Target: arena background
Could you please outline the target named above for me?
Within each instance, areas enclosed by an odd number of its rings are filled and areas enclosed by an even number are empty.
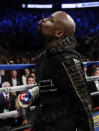
[[[90,61],[94,63],[89,66],[90,67],[85,66],[85,71],[86,75],[90,77],[93,76],[93,66],[99,70],[99,12],[99,1],[97,0],[81,0],[30,0],[0,0],[0,64],[31,64],[35,63],[36,58],[43,48],[44,44],[41,38],[38,37],[36,30],[38,21],[44,17],[47,17],[52,13],[56,11],[61,10],[65,11],[71,15],[74,19],[76,24],[76,29],[75,36],[77,40],[77,46],[76,48],[78,52],[82,55],[82,59],[84,63]],[[85,3],[88,2],[97,2],[97,6],[93,7],[91,3],[89,7],[83,8],[70,8],[62,9],[61,5],[65,3],[66,4],[70,4]],[[51,4],[53,5],[51,9],[26,8],[28,4]],[[99,111],[95,112],[93,115],[95,122],[95,127],[96,131],[98,131],[99,129]],[[6,70],[2,74],[6,76],[7,78],[10,77],[9,71],[7,67]],[[24,70],[20,70],[18,76],[22,75],[23,71]],[[95,63],[97,60],[97,64]],[[99,84],[98,82],[98,86],[99,88]],[[33,72],[35,72],[34,69]],[[99,83],[99,78],[98,81]]]

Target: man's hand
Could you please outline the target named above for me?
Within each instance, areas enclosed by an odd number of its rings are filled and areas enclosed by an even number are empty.
[[[20,108],[21,107],[26,108],[30,106],[32,101],[32,97],[30,93],[28,92],[23,92],[25,93],[21,93],[15,100],[15,106],[18,111]]]
[[[30,106],[32,101],[32,97],[30,93],[28,92],[23,92],[25,93],[21,93],[15,100],[15,106],[20,115],[24,118],[22,119],[26,119],[26,116],[30,110]]]
[[[20,105],[18,101],[19,97],[18,99],[19,95],[15,100],[15,107],[18,112],[20,108]]]

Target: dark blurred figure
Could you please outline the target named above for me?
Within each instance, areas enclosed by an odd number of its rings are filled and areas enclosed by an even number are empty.
[[[90,93],[98,91],[97,90],[97,88],[94,81],[87,81],[87,86],[88,84],[87,88],[88,86],[88,92]],[[86,73],[88,77],[89,77],[93,76],[95,69],[94,65],[91,65],[87,67],[87,69]]]
[[[1,88],[2,84],[5,80],[5,75],[4,77],[1,73],[1,69],[0,72],[0,86]]]
[[[15,100],[16,96],[15,93],[11,92],[12,93],[0,93],[0,113],[7,112],[15,110]],[[5,118],[0,119],[0,127],[7,126],[11,126],[9,125],[14,126],[16,125],[15,121],[17,116],[12,116],[12,118],[6,118],[6,115]],[[3,81],[2,88],[5,87],[10,87],[11,86],[9,82],[7,81],[5,81],[4,83]]]
[[[21,78],[19,78],[16,70],[12,70],[11,73],[11,75],[9,79],[8,77],[9,83],[10,81],[11,86],[15,86],[22,85],[22,81]]]
[[[94,71],[93,76],[98,76],[99,78],[99,67],[96,67]],[[94,81],[97,88],[97,91],[99,91],[99,80],[96,80]]]
[[[30,75],[30,71],[27,67],[25,70],[24,68],[24,74],[22,76],[22,84],[24,85],[28,84],[26,82],[27,77]]]
[[[89,81],[87,82],[88,86],[87,85],[88,89],[88,92],[91,93],[99,91],[99,80],[92,80],[94,81]],[[99,76],[99,70],[98,66],[97,68],[95,64],[95,66],[91,65],[92,66],[88,66],[87,71],[88,76],[90,77]],[[91,98],[93,106],[93,108],[99,107],[99,95],[92,95]]]
[[[94,61],[99,61],[99,49],[96,49],[94,53],[93,52]],[[96,47],[99,48],[99,45]]]

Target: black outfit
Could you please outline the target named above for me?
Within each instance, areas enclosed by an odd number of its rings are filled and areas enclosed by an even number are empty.
[[[87,81],[87,89],[89,93],[96,92],[97,92],[97,88],[94,81]]]
[[[72,37],[67,37],[62,40],[54,47],[48,50],[45,50],[41,53],[36,70],[36,74],[37,82],[41,81],[42,80],[46,80],[51,79],[55,85],[55,87],[44,88],[40,88],[40,104],[42,105],[42,109],[38,109],[38,118],[36,122],[36,125],[39,131],[75,131],[77,127],[80,131],[93,131],[93,120],[91,114],[91,101],[86,89],[86,83],[84,73],[82,69],[81,59],[79,54],[74,50],[76,42],[74,38]],[[80,82],[81,83],[77,83],[79,78]],[[76,79],[75,80],[75,81],[72,80]],[[75,74],[78,73],[77,75]]]
[[[20,78],[16,78],[17,84],[17,86],[22,85],[22,80]],[[7,80],[10,82],[11,86],[13,86],[12,77],[11,78]]]
[[[10,92],[9,95],[9,99],[8,97],[9,101],[9,109],[10,111],[15,110],[15,100],[16,96],[11,94]],[[6,100],[2,92],[0,95],[0,113],[2,113],[5,107],[7,109],[8,108],[6,102]]]
[[[9,105],[10,106],[7,105],[6,100],[2,92],[0,95],[0,113],[3,113],[4,109],[9,109],[7,110],[11,111],[15,110],[15,98],[17,97],[11,94],[9,94],[9,99],[8,97],[9,103],[8,101]],[[15,126],[15,118],[9,118],[5,119],[0,119],[0,127],[7,126],[11,126],[9,125]]]
[[[88,88],[88,92],[90,93],[97,92],[97,88],[95,84],[95,81],[89,81],[87,82]],[[91,97],[93,108],[99,107],[99,95],[92,95]]]

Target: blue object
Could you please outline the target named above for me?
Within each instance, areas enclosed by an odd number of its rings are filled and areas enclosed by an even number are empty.
[[[29,92],[25,92],[20,95],[20,100],[23,104],[27,104],[30,100],[31,98],[31,94]]]
[[[0,69],[8,70],[19,69],[32,68],[36,67],[35,66],[35,64],[0,64]]]
[[[94,121],[95,131],[99,131],[99,111],[98,111],[94,113],[93,112],[93,117]]]

